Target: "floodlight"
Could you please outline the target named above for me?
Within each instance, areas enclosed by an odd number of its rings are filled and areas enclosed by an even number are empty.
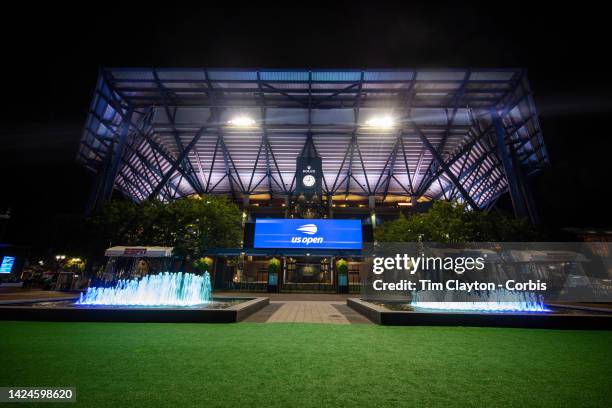
[[[247,116],[237,116],[228,121],[228,124],[232,126],[243,127],[255,126],[255,120]]]
[[[393,127],[395,123],[393,117],[392,117],[388,115],[384,115],[386,116],[381,116],[373,117],[367,120],[365,123],[367,126],[379,128],[384,129],[389,129]]]

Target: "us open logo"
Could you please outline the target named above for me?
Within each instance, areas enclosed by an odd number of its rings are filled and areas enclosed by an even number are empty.
[[[300,243],[306,245],[313,243],[315,244],[319,244],[323,243],[323,237],[317,237],[311,236],[316,234],[318,231],[316,224],[305,224],[295,229],[300,232],[310,236],[295,236],[291,238],[291,243]]]

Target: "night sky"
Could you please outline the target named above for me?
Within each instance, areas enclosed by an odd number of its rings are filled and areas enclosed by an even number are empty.
[[[401,8],[379,1],[360,5],[356,2],[338,3],[339,8],[287,8],[241,7],[226,10],[188,7],[177,9],[157,7],[153,1],[130,7],[122,3],[98,3],[92,8],[30,6],[12,13],[5,10],[2,33],[2,80],[0,120],[0,172],[1,176],[0,213],[10,208],[14,217],[0,241],[30,244],[37,227],[60,215],[82,213],[89,191],[92,176],[73,162],[100,66],[325,68],[486,67],[527,67],[552,167],[531,182],[543,223],[552,229],[576,226],[612,227],[606,195],[610,185],[609,124],[612,107],[608,57],[610,36],[608,14],[582,1],[570,7],[559,1],[553,7],[536,9],[533,3],[501,2],[502,9],[491,8],[492,1],[473,6],[426,3],[426,7],[404,1]]]

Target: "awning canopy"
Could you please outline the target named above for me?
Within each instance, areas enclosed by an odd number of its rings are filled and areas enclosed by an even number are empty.
[[[148,247],[144,246],[117,246],[109,248],[105,252],[105,256],[110,257],[172,257],[173,247],[169,247],[151,246]]]
[[[236,199],[259,194],[283,197],[295,192],[296,159],[310,135],[317,153],[322,159],[324,193],[333,197],[364,196],[383,203],[389,196],[416,197],[422,200],[458,200],[476,208],[486,208],[509,188],[499,148],[511,151],[514,162],[529,176],[548,165],[548,157],[526,73],[524,69],[462,69],[328,70],[306,69],[288,70],[258,69],[102,68],[78,152],[78,161],[100,175],[98,202],[109,200],[113,186],[137,202],[152,197],[164,201],[195,194],[226,194]],[[394,124],[388,127],[371,125],[382,117],[391,117]],[[234,126],[235,118],[247,120],[248,126]]]

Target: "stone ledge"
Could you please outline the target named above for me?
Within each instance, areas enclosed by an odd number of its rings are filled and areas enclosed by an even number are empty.
[[[93,307],[83,308],[66,307],[44,308],[38,308],[22,305],[26,303],[35,303],[35,300],[4,302],[0,305],[0,320],[21,320],[54,321],[108,322],[152,322],[231,323],[240,321],[269,304],[269,298],[262,297],[252,299],[225,309],[169,308],[97,308]],[[45,299],[41,301],[53,301],[50,299]],[[64,298],[60,300],[68,300]]]
[[[583,312],[570,314],[554,313],[549,314],[527,313],[477,313],[443,312],[394,311],[360,299],[347,299],[347,305],[377,324],[386,325],[392,325],[445,326],[469,326],[492,327],[541,328],[568,329],[585,329],[612,330],[612,314]]]

